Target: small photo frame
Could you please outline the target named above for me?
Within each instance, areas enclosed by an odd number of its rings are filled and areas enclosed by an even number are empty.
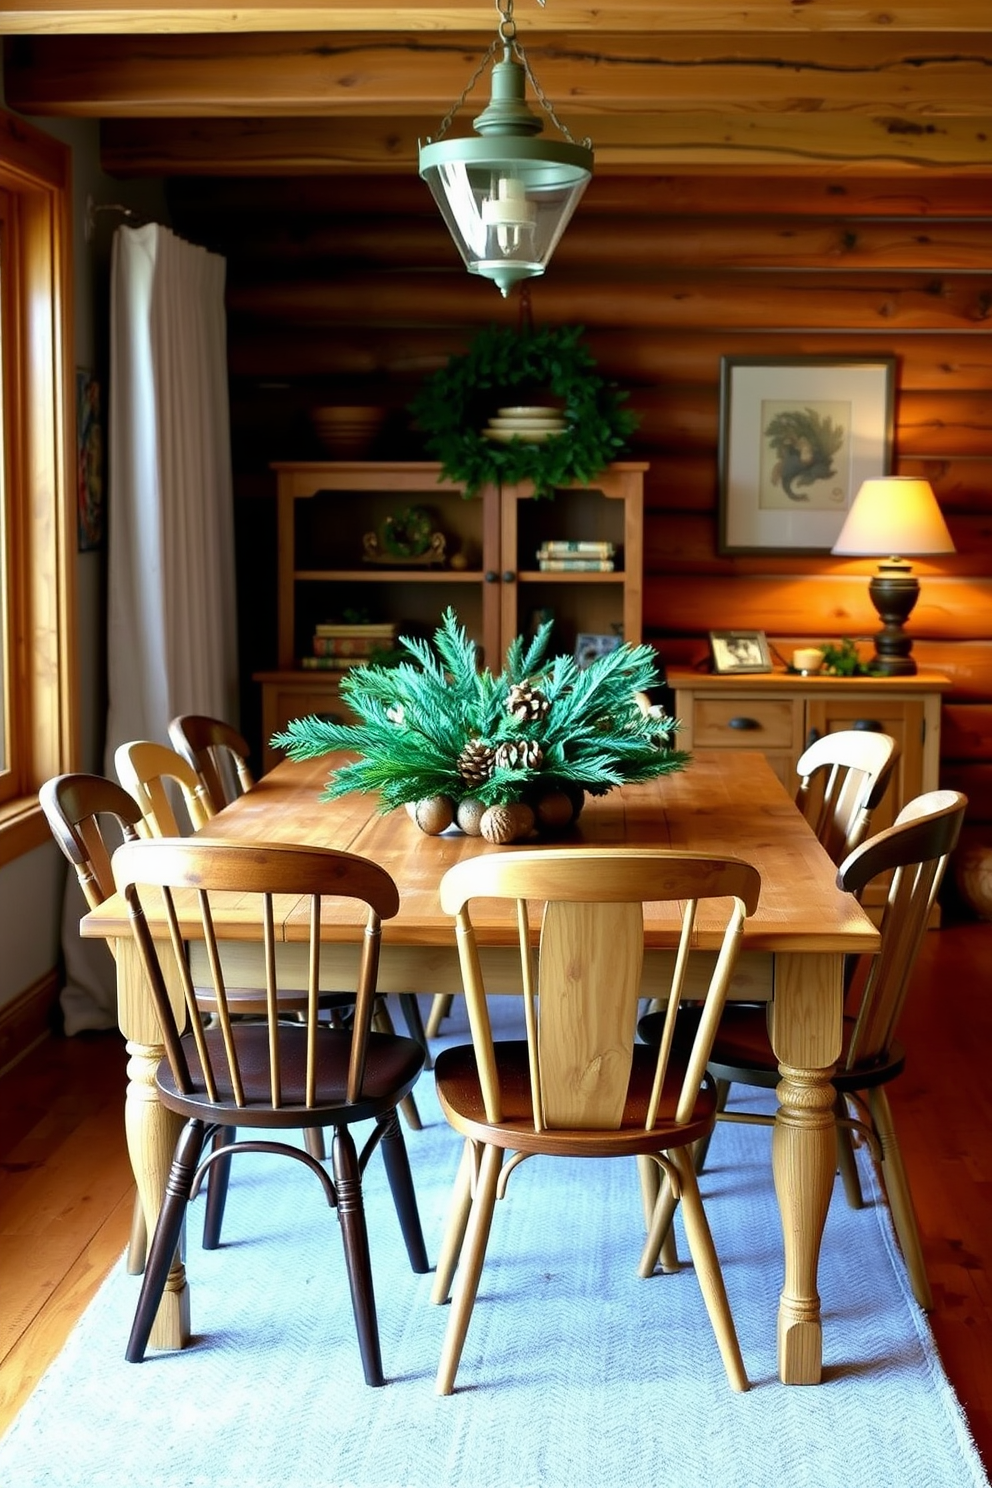
[[[577,668],[584,669],[599,657],[618,649],[621,637],[617,634],[592,634],[582,633],[577,636],[574,659]]]
[[[830,552],[863,480],[889,474],[893,435],[895,357],[799,357],[786,361],[725,356],[721,359],[718,550],[721,554],[766,553],[816,554]]]
[[[773,669],[767,640],[764,631],[710,631],[709,636],[714,673],[721,674],[752,673],[769,672]]]

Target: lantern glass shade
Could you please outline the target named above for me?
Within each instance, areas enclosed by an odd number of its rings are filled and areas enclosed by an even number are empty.
[[[875,556],[883,559],[869,583],[869,596],[884,626],[876,636],[872,670],[882,675],[912,675],[918,669],[911,655],[912,641],[903,628],[919,597],[919,582],[906,557],[954,553],[954,544],[931,487],[927,481],[910,477],[881,477],[863,481],[831,552],[838,556]]]
[[[580,146],[529,138],[473,137],[424,146],[420,153],[420,174],[426,180],[468,271],[494,280],[504,296],[517,281],[542,274],[592,175],[585,159],[591,153]]]

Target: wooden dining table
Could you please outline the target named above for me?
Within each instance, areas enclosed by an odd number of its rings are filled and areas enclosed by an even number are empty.
[[[546,844],[655,847],[742,857],[760,870],[759,910],[747,921],[731,997],[767,1001],[770,1033],[781,1073],[771,1158],[783,1232],[784,1276],[777,1317],[778,1368],[783,1383],[819,1383],[821,1373],[822,1333],[817,1273],[821,1236],[833,1186],[836,1158],[832,1073],[841,1045],[844,957],[876,949],[878,930],[852,897],[836,888],[836,869],[763,756],[750,752],[699,750],[685,770],[588,799],[577,823]],[[400,913],[383,924],[379,987],[383,993],[456,994],[461,991],[453,923],[441,910],[437,891],[444,871],[469,854],[513,851],[452,830],[436,837],[422,833],[403,808],[382,815],[376,798],[351,793],[331,803],[321,798],[333,761],[322,758],[304,763],[283,762],[217,816],[198,835],[230,841],[318,844],[369,856],[390,871],[400,889]],[[139,968],[122,899],[116,895],[83,916],[82,934],[115,941],[118,972],[118,1012],[129,1055],[125,1119],[129,1151],[150,1232],[156,1219],[178,1130],[177,1121],[156,1100],[155,1071],[164,1052],[160,1028]],[[496,905],[476,919],[489,990],[519,991],[515,919]],[[329,901],[323,907],[321,983],[330,990],[354,984],[358,953],[352,926],[341,909]],[[661,992],[677,941],[678,921],[666,905],[645,905],[645,997]],[[247,986],[258,983],[259,946],[251,937],[240,896],[231,894],[214,919],[230,968],[243,968]],[[150,1341],[159,1348],[181,1348],[189,1338],[189,1284],[177,1257]],[[305,985],[306,916],[300,905],[289,900],[279,908],[280,974],[286,985]],[[701,912],[696,933],[699,948],[717,947],[717,930]]]

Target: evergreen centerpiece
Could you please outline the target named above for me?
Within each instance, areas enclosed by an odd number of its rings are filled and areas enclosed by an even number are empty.
[[[546,622],[529,642],[518,636],[509,647],[501,674],[477,668],[476,647],[449,608],[431,644],[416,638],[400,638],[399,646],[410,658],[390,667],[370,665],[344,674],[340,695],[361,721],[351,725],[309,717],[292,721],[270,741],[297,761],[344,749],[359,756],[331,773],[323,797],[333,800],[351,791],[379,794],[381,811],[406,806],[424,831],[438,833],[456,822],[465,831],[500,843],[568,825],[580,811],[584,792],[601,794],[625,782],[645,781],[684,768],[691,757],[673,746],[678,723],[657,708],[642,709],[635,696],[658,683],[652,647],[624,644],[580,669],[570,656],[545,657],[553,622]]]

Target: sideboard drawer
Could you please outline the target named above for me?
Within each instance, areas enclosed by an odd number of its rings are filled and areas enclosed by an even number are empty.
[[[777,699],[746,696],[716,698],[700,696],[695,699],[693,714],[693,745],[698,748],[773,749],[792,749],[796,736],[797,727],[801,726],[801,704],[795,699],[785,698]]]

